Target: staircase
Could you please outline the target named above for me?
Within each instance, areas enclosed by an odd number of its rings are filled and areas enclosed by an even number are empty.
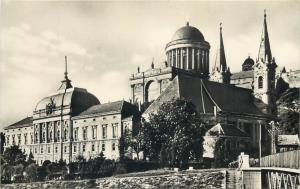
[[[232,169],[228,169],[226,172],[226,189],[239,189],[241,188],[240,173],[236,170]]]

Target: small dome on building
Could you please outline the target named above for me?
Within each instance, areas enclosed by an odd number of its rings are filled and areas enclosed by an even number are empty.
[[[85,110],[90,107],[94,105],[100,104],[99,100],[94,95],[90,93],[85,89],[74,87],[76,88],[71,88],[67,89],[65,93],[61,90],[47,96],[38,102],[35,108],[35,113],[42,112],[46,113],[46,115],[51,114],[55,114],[60,113],[62,106],[64,110],[64,113],[67,113],[65,109],[70,109],[70,114],[74,116],[75,115],[77,115]]]
[[[177,30],[173,36],[172,41],[180,40],[184,40],[201,41],[205,41],[203,34],[196,28],[192,26],[189,26],[188,22],[187,25]]]
[[[252,68],[255,62],[254,61],[252,58],[251,59],[249,55],[247,59],[246,58],[243,64],[242,65],[242,71],[248,71],[254,69]]]

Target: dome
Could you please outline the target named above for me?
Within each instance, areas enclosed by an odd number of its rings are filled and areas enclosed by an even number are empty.
[[[254,61],[252,58],[251,59],[249,55],[248,57],[244,62],[242,65],[242,70],[245,71],[251,70],[253,65],[254,65],[255,62]]]
[[[252,58],[251,59],[249,55],[248,58],[244,61],[243,65],[249,65],[253,66],[254,64],[254,60]]]
[[[59,114],[61,110],[61,106],[63,106],[65,110],[66,107],[70,108],[70,112],[69,113],[73,115],[77,115],[93,105],[96,105],[100,103],[99,100],[85,89],[74,87],[76,88],[71,88],[67,89],[65,95],[63,90],[61,90],[44,98],[38,102],[35,108],[35,113],[41,112],[45,112],[47,116],[48,114],[55,114],[53,115]],[[50,113],[49,112],[50,109]]]
[[[173,36],[172,41],[181,40],[186,40],[201,41],[205,41],[203,34],[196,28],[191,26],[187,23],[187,25],[177,30]]]

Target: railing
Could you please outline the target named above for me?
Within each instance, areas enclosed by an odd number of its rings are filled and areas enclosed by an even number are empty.
[[[300,150],[293,150],[295,151],[291,151],[279,153],[267,156],[261,158],[261,162],[260,166],[263,167],[275,167],[288,168],[299,169],[300,167]]]

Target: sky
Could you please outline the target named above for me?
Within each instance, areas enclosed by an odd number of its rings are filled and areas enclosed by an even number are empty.
[[[140,2],[134,1],[123,2],[97,1],[9,1],[3,0],[1,6],[0,88],[0,129],[31,115],[37,103],[45,96],[57,90],[63,77],[64,69],[64,56],[68,56],[68,70],[73,86],[84,88],[98,97],[101,103],[110,102],[123,99],[128,100],[130,96],[129,77],[140,65],[141,71],[149,69],[153,58],[156,67],[160,66],[165,59],[165,46],[171,39],[176,30],[185,25],[187,21],[193,26],[199,29],[211,46],[210,53],[210,68],[214,65],[215,58],[219,43],[219,23],[222,22],[224,43],[227,62],[232,72],[240,71],[242,62],[250,55],[255,60],[257,56],[259,44],[263,23],[263,11],[267,9],[267,21],[272,53],[280,67],[284,66],[289,70],[300,69],[300,2],[295,1],[275,2],[206,2],[144,1]]]

